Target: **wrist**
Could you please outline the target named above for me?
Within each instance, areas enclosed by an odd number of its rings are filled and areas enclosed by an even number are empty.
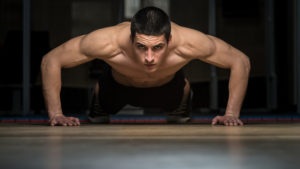
[[[230,112],[226,112],[225,115],[226,116],[237,117],[238,118],[239,117],[239,113]]]
[[[50,120],[48,121],[51,121],[55,118],[59,116],[65,116],[60,112],[56,113],[52,113],[50,114],[49,112],[49,118]]]

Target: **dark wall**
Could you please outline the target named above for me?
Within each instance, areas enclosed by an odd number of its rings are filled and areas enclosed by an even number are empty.
[[[40,86],[39,68],[38,66],[42,56],[50,50],[71,38],[101,28],[117,24],[119,20],[119,0],[32,0],[32,20],[31,24],[32,28],[32,35],[39,38],[33,38],[33,51],[32,85]],[[235,0],[216,0],[217,36],[245,53],[251,59],[252,67],[247,96],[245,102],[245,107],[250,108],[261,107],[265,107],[266,91],[265,26],[265,18],[264,14],[265,0],[249,0],[245,1]],[[294,1],[285,1],[275,0],[275,18],[276,72],[278,76],[278,103],[281,108],[293,107],[295,94],[295,71],[293,47],[294,41],[294,12],[293,5]],[[22,45],[20,40],[22,27],[22,0],[0,0],[0,28],[1,84],[21,84],[22,59],[21,52]],[[180,25],[192,28],[200,31],[204,33],[208,33],[208,0],[192,0],[188,1],[176,0],[170,0],[170,19]],[[198,92],[198,96],[197,106],[207,107],[209,98],[208,90],[210,69],[208,64],[197,61],[193,61],[185,67],[188,77]],[[89,76],[91,68],[97,66],[96,62],[69,69],[65,69],[62,74],[64,87],[83,89],[93,84],[93,80]],[[222,107],[226,107],[229,70],[218,69],[220,97],[220,103]],[[12,39],[7,37],[14,31],[18,31],[19,36]],[[1,98],[6,98],[11,97],[11,92],[6,91],[8,96],[1,96]],[[0,90],[6,90],[3,86]],[[41,98],[41,95],[35,97]],[[10,104],[6,102],[5,106]],[[8,69],[10,73],[6,73]]]
[[[294,24],[295,18],[294,11],[295,1],[284,1],[276,0],[274,4],[275,20],[275,40],[276,50],[275,48],[276,56],[276,64],[277,70],[276,72],[278,76],[278,96],[279,109],[290,109],[295,110],[294,104],[295,104],[294,98],[296,94],[295,87],[295,52],[294,54],[295,48],[294,44],[295,36],[295,22]]]

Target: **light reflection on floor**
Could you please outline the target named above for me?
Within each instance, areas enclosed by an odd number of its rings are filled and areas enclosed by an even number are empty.
[[[262,125],[250,125],[242,127],[227,127],[219,126],[213,127],[209,125],[156,125],[83,125],[79,127],[52,127],[40,125],[16,124],[0,124],[0,160],[1,168],[60,169],[70,168],[75,169],[99,169],[103,168],[108,169],[152,169],[156,168],[167,169],[201,168],[214,169],[212,168],[232,169],[265,168],[263,169],[299,168],[300,162],[299,158],[300,152],[300,124]]]

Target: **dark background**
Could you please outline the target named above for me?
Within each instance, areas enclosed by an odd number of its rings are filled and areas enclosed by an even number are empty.
[[[266,0],[216,0],[216,36],[244,52],[250,58],[252,66],[248,89],[242,112],[271,112],[283,114],[290,112],[296,112],[296,99],[295,30],[295,0],[286,1],[274,0],[274,23],[275,65],[277,80],[277,107],[268,109],[267,102],[267,78],[266,35],[267,31],[265,18]],[[97,29],[116,24],[123,20],[130,20],[122,15],[122,0],[31,0],[31,7],[31,85],[31,114],[44,114],[45,110],[41,88],[40,69],[40,61],[47,52],[73,37],[90,32]],[[23,0],[0,0],[0,111],[0,115],[15,114],[22,114],[22,36]],[[79,113],[85,113],[88,109],[90,97],[90,91],[94,85],[97,73],[101,70],[102,61],[94,61],[77,67],[63,70],[62,75],[63,86],[61,96],[62,104],[64,112]],[[188,1],[176,0],[170,0],[168,10],[171,20],[180,25],[195,29],[208,34],[208,0],[192,0]],[[198,61],[193,61],[184,68],[191,83],[195,94],[193,107],[200,112],[209,106],[209,90],[210,70],[209,65]],[[219,110],[226,108],[229,70],[217,69],[219,82]],[[146,6],[152,3],[144,0],[140,6]]]

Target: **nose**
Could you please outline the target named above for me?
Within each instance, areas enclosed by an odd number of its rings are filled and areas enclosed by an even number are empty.
[[[154,56],[152,51],[150,50],[152,49],[148,49],[148,50],[145,57],[145,62],[149,64],[149,63],[153,63],[154,61]]]

